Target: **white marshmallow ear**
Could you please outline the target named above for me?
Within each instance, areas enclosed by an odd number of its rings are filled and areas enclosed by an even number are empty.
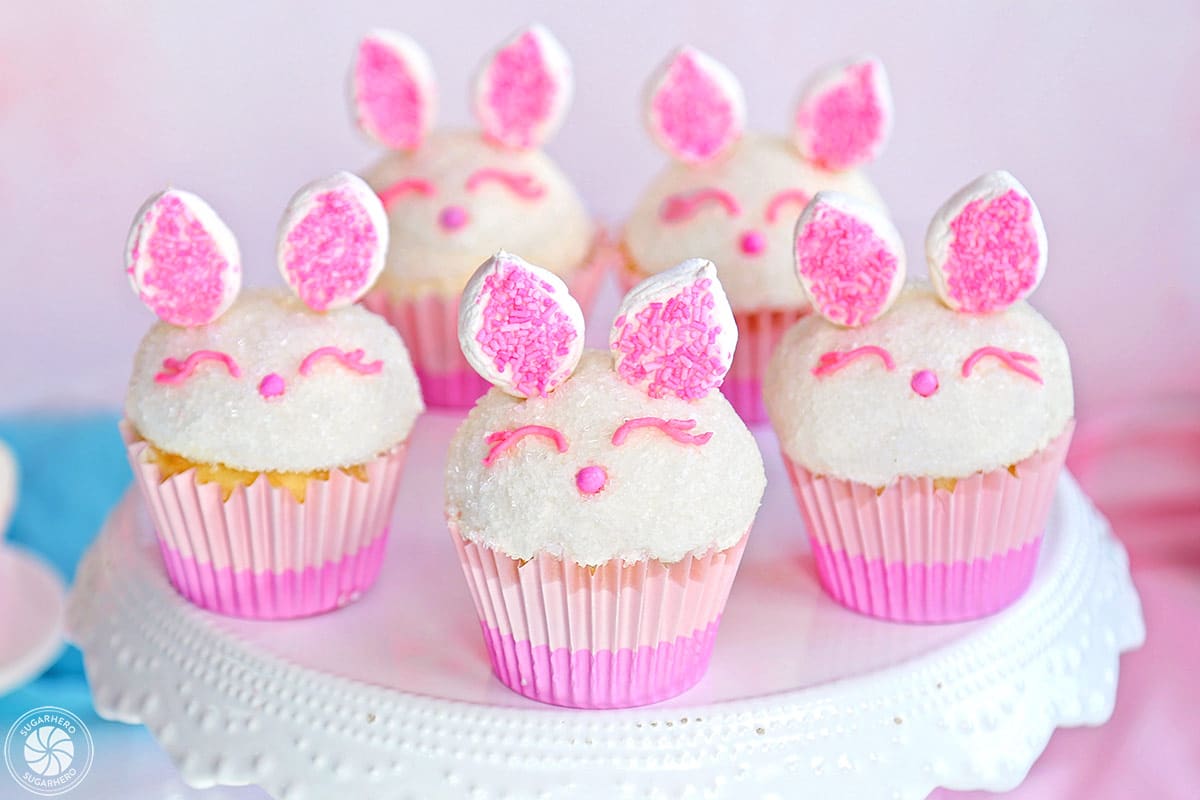
[[[18,474],[16,458],[7,444],[0,440],[0,540],[3,539],[16,504],[18,489]]]
[[[818,193],[806,207],[797,222],[795,237],[795,257],[797,273],[802,286],[816,312],[829,321],[847,327],[856,327],[868,324],[886,311],[899,295],[905,281],[906,259],[899,233],[885,214],[873,206],[841,193],[827,191]]]
[[[408,151],[419,147],[432,125],[436,110],[436,96],[433,72],[427,55],[414,41],[400,33],[376,29],[363,38],[359,45],[351,76],[351,97],[358,125],[367,134],[389,148]]]
[[[685,400],[699,400],[721,384],[731,365],[738,338],[736,323],[712,262],[702,259],[689,259],[675,267],[653,276],[634,287],[623,300],[610,333],[610,348],[613,354],[615,371],[625,382],[642,388],[652,398],[662,398],[669,394]]]
[[[461,349],[471,366],[484,378],[507,393],[522,398],[548,395],[572,374],[582,355],[584,338],[583,313],[562,280],[549,271],[528,263],[516,256],[501,251],[480,266],[467,284],[460,301],[458,331]]]
[[[277,264],[285,281],[305,304],[317,312],[351,305],[367,292],[383,269],[388,239],[387,217],[382,204],[375,192],[361,178],[346,172],[338,172],[328,178],[311,183],[299,190],[290,202],[280,224],[277,242]]]
[[[474,110],[486,137],[510,149],[529,149],[539,147],[556,132],[569,106],[573,90],[573,74],[568,56],[558,40],[543,26],[533,25],[505,41],[486,61],[476,78],[474,94]]]
[[[735,143],[743,134],[745,122],[745,102],[741,84],[724,65],[700,51],[690,47],[683,47],[652,77],[647,90],[646,119],[651,135],[672,157],[687,163],[702,163],[717,158]]]
[[[795,118],[795,142],[802,156],[827,170],[846,170],[873,161],[883,149],[892,128],[893,106],[888,79],[882,63],[875,57],[862,57],[828,67],[816,74],[802,92]]]
[[[1028,191],[1010,173],[995,170],[978,178],[951,197],[933,217],[926,236],[926,255],[934,287],[945,304],[956,311],[983,313],[1002,310],[1031,294],[1043,278],[1047,260],[1047,239],[1041,216]]]
[[[184,327],[202,326],[214,320],[234,302],[241,288],[241,269],[239,249],[234,235],[207,203],[193,193],[170,189],[149,198],[137,213],[126,243],[126,270],[135,293],[162,321]]]

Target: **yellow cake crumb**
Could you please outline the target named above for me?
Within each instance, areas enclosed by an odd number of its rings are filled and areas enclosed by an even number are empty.
[[[304,502],[308,482],[314,480],[329,480],[330,470],[319,470],[304,472],[292,472],[280,471],[256,472],[238,469],[224,465],[195,462],[182,456],[151,447],[147,450],[148,460],[160,469],[160,483],[194,468],[197,482],[201,484],[214,483],[220,485],[222,501],[227,501],[237,487],[249,487],[263,474],[273,487],[287,490],[297,502]],[[367,482],[366,465],[354,465],[349,467],[339,468],[342,472],[362,482]]]

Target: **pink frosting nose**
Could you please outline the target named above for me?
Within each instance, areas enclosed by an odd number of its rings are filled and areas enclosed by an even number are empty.
[[[740,240],[740,247],[743,253],[747,255],[754,256],[762,253],[766,248],[767,243],[764,235],[760,232],[756,230],[751,230],[744,233]]]
[[[595,466],[587,466],[578,471],[576,477],[577,487],[581,494],[593,495],[603,490],[607,482],[607,472],[603,467]]]
[[[263,378],[260,383],[258,389],[261,396],[265,399],[273,398],[281,395],[284,393],[286,386],[284,379],[276,373],[270,373]]]
[[[451,205],[442,209],[439,216],[439,223],[444,230],[451,231],[455,231],[463,227],[468,222],[468,215],[465,209],[456,205]]]
[[[913,375],[911,382],[911,389],[922,397],[928,397],[934,394],[939,388],[939,383],[936,374],[930,370],[920,370]]]

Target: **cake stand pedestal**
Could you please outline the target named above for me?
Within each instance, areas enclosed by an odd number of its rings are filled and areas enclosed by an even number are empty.
[[[622,711],[573,711],[544,706],[514,695],[492,678],[474,611],[438,507],[445,442],[460,417],[429,414],[417,427],[380,583],[352,606],[326,616],[287,622],[254,622],[220,617],[189,605],[170,587],[140,498],[132,493],[121,502],[81,566],[67,617],[72,638],[82,648],[97,710],[105,717],[148,726],[192,786],[258,784],[275,798],[571,798],[713,797],[923,798],[935,788],[1006,790],[1019,784],[1057,727],[1101,724],[1113,711],[1120,653],[1142,643],[1145,631],[1124,551],[1070,475],[1061,479],[1033,587],[1016,605],[985,621],[939,626],[896,625],[861,617],[838,606],[821,592],[772,436],[761,433],[770,487],[728,604],[709,674],[687,694],[656,706]]]

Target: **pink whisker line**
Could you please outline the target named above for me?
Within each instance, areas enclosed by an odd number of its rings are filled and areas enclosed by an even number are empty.
[[[174,358],[165,358],[162,363],[163,371],[155,375],[155,383],[177,385],[191,377],[199,364],[205,361],[217,361],[223,363],[229,374],[235,378],[241,378],[241,372],[235,360],[229,355],[223,352],[207,350],[200,350],[192,353],[182,362]]]
[[[435,194],[436,190],[433,184],[427,180],[410,178],[397,181],[384,188],[377,193],[385,208],[389,208],[394,201],[405,194],[416,193],[426,196],[431,196]]]
[[[480,184],[490,181],[498,182],[519,196],[526,199],[537,199],[545,195],[545,188],[528,173],[516,173],[493,168],[479,170],[471,174],[466,183],[466,190],[474,192]]]
[[[895,369],[895,363],[890,353],[882,347],[871,345],[867,345],[848,351],[835,351],[827,352],[820,356],[817,366],[812,369],[812,374],[817,377],[822,377],[834,373],[852,361],[860,357],[868,355],[875,355],[881,358],[887,370],[891,371]]]
[[[361,374],[375,374],[381,372],[383,368],[382,359],[363,364],[364,352],[361,348],[350,351],[344,351],[338,347],[326,346],[313,351],[302,360],[299,369],[300,375],[308,376],[316,362],[323,358],[329,357],[334,358],[343,366]]]
[[[977,349],[964,361],[962,368],[962,374],[964,378],[969,377],[975,365],[982,359],[989,356],[997,358],[1009,369],[1042,384],[1044,380],[1036,372],[1025,365],[1027,363],[1036,363],[1037,359],[1034,355],[1013,351],[1008,351],[992,346],[988,346]]]
[[[488,435],[485,442],[492,446],[483,460],[484,467],[490,466],[505,452],[513,447],[524,437],[528,435],[539,435],[547,437],[553,440],[559,453],[565,453],[568,449],[566,440],[562,433],[551,427],[539,425],[527,425],[512,430],[504,431],[498,431]]]
[[[808,204],[811,198],[807,193],[802,190],[796,189],[782,191],[773,196],[768,205],[765,216],[768,223],[775,223],[781,207],[789,203],[796,203],[803,207]]]
[[[685,444],[702,445],[708,442],[712,436],[712,431],[697,435],[686,433],[697,425],[697,421],[692,419],[685,420],[681,419],[668,420],[661,418],[644,417],[627,420],[617,428],[612,437],[612,444],[617,447],[623,444],[633,430],[644,428],[654,428],[661,431],[676,441]]]
[[[688,193],[671,195],[664,199],[660,211],[660,219],[664,222],[670,223],[686,221],[692,217],[700,206],[709,202],[718,202],[730,216],[738,216],[741,212],[741,208],[735,197],[727,191],[714,187],[707,187]]]

